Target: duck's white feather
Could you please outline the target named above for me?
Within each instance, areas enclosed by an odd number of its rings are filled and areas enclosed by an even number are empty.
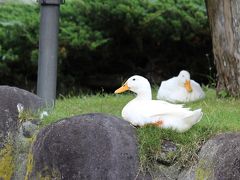
[[[187,91],[183,84],[179,79],[179,75],[178,77],[174,77],[168,80],[162,82],[158,91],[157,95],[157,99],[164,100],[174,103],[179,103],[191,102],[199,100],[204,98],[205,97],[205,93],[203,91],[201,87],[198,83],[193,80],[190,80],[191,88],[192,86],[192,91],[190,92]]]
[[[162,128],[171,128],[180,132],[186,131],[187,130],[193,126],[191,125],[193,125],[198,122],[202,115],[201,109],[199,109],[195,111],[190,111],[189,108],[185,108],[180,105],[176,105],[168,103],[163,101],[151,100],[135,100],[135,99],[131,101],[123,108],[122,113],[122,117],[126,120],[130,122],[132,124],[136,126],[143,126],[147,124],[155,123],[159,121],[163,121]]]

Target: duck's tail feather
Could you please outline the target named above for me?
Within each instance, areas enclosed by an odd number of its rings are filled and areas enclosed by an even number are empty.
[[[196,109],[198,110],[194,110],[192,115],[185,118],[184,117],[184,121],[188,123],[189,124],[193,125],[199,122],[201,119],[203,115],[202,110],[200,109]]]

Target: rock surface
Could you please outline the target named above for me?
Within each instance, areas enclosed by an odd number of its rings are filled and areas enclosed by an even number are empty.
[[[16,132],[18,124],[19,124],[18,117],[18,115],[17,104],[21,103],[24,107],[24,109],[35,111],[40,108],[44,108],[45,104],[44,100],[34,94],[19,88],[7,86],[0,86],[0,110],[1,114],[0,119],[0,148],[2,148],[5,141],[6,137],[9,133],[10,132]]]
[[[240,133],[226,133],[222,134],[216,136],[208,141],[203,146],[199,154],[199,160],[197,164],[193,167],[188,170],[182,172],[178,179],[181,180],[203,179],[210,180],[240,180]]]
[[[177,152],[177,145],[172,142],[172,141],[165,139],[163,139],[161,145],[161,152],[155,157],[158,165],[155,167],[154,171],[151,171],[151,175],[152,179],[167,180],[173,180],[177,179],[181,169],[181,167],[179,163],[177,163],[176,158],[175,159]]]
[[[15,180],[24,179],[27,168],[26,166],[30,147],[32,142],[31,138],[35,132],[36,133],[38,128],[37,125],[30,121],[20,123],[18,110],[17,106],[19,103],[23,105],[24,109],[28,111],[35,112],[39,109],[45,107],[45,103],[44,100],[30,92],[14,87],[4,86],[0,86],[0,163],[0,179],[10,179]]]
[[[33,161],[34,163],[30,178],[31,179],[42,178],[46,178],[48,177],[60,179],[89,179],[94,180],[96,179],[113,180],[135,179],[137,176],[139,167],[138,160],[138,155],[136,138],[134,128],[127,123],[127,122],[115,117],[97,113],[77,116],[61,120],[53,124],[48,126],[40,131],[33,147]]]

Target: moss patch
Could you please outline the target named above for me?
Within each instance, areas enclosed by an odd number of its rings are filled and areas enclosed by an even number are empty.
[[[27,177],[29,177],[32,171],[33,167],[33,158],[32,151],[30,151],[28,155],[26,169],[26,174],[24,179],[26,180],[30,179]]]
[[[199,164],[197,168],[196,167],[196,172],[195,177],[196,175],[196,180],[202,180],[209,179],[213,179],[213,165],[206,162],[209,162],[207,161],[202,160],[198,162],[200,163]]]
[[[0,180],[1,178],[5,180],[10,180],[13,174],[14,169],[13,158],[13,149],[11,145],[7,144],[0,152]]]
[[[36,139],[36,135],[33,136],[33,137],[29,139],[29,143],[30,145],[28,155],[27,157],[26,170],[25,178],[23,179],[28,180],[33,168],[33,160],[32,147]]]
[[[58,170],[54,169],[52,169],[51,172],[51,174],[43,175],[40,173],[38,173],[37,178],[41,180],[48,180],[57,179],[61,179],[61,174]]]

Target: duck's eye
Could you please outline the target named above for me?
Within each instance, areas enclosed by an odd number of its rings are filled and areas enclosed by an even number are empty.
[[[137,79],[133,78],[132,80],[135,81]]]

